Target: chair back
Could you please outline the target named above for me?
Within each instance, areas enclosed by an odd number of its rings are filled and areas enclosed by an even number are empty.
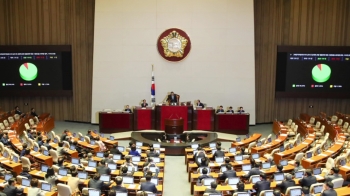
[[[16,179],[17,183],[21,185],[22,183],[22,179],[29,179],[27,177],[19,175],[17,175]]]
[[[58,196],[69,196],[73,193],[72,192],[69,186],[65,184],[59,183],[58,182],[57,187]]]
[[[0,130],[5,130],[6,129],[3,123],[1,121],[0,123]]]
[[[252,179],[255,177],[260,177],[260,175],[251,175],[249,179],[249,183],[252,183]]]
[[[320,132],[324,132],[325,126],[323,124],[320,129]]]
[[[70,148],[70,145],[68,141],[63,141],[65,147]]]
[[[339,118],[335,115],[334,114],[331,118],[331,122],[336,122],[338,119]]]
[[[342,187],[344,180],[343,178],[338,178],[333,180],[332,181],[332,182],[334,186],[333,187],[334,189]]]
[[[53,168],[55,173],[58,173],[60,167],[56,165],[52,165],[52,169]]]
[[[31,164],[29,159],[26,157],[22,156],[21,159],[22,163],[22,167],[26,167],[31,168]]]
[[[28,123],[25,123],[25,126],[26,130],[30,130],[31,128]]]
[[[54,139],[57,139],[58,142],[60,142],[60,138],[57,134],[56,136],[55,134]]]
[[[347,122],[345,122],[343,126],[344,131],[345,130],[349,127],[349,123]]]
[[[271,190],[263,190],[265,191],[261,191],[259,195],[260,196],[265,196],[265,194],[267,194],[269,192],[273,193],[273,191]]]
[[[14,117],[15,121],[21,120],[20,119],[20,115],[19,114],[15,114]]]
[[[311,117],[309,123],[310,124],[314,124],[315,122],[315,118],[313,117]]]
[[[302,187],[300,186],[291,186],[287,188],[285,196],[286,195],[291,195],[289,194],[292,189],[302,189]]]
[[[53,162],[57,163],[58,161],[58,154],[56,150],[50,149],[50,151],[49,152],[52,157],[53,161]]]
[[[85,142],[90,143],[90,139],[89,136],[85,136],[84,139],[85,137]]]
[[[48,150],[46,146],[43,145],[40,147],[42,152],[45,150]]]
[[[287,123],[287,126],[291,126],[292,122],[292,119],[289,119]]]
[[[330,169],[334,167],[335,164],[333,163],[335,163],[333,157],[332,159],[331,157],[327,159],[326,165],[326,169],[330,170]]]
[[[310,192],[310,194],[314,194],[314,187],[317,186],[321,186],[319,185],[323,186],[324,183],[316,183],[311,185],[309,190]]]
[[[296,161],[300,161],[300,163],[303,157],[304,157],[304,153],[302,152],[300,153],[299,153],[296,155],[294,160]]]
[[[31,119],[29,119],[29,125],[31,126],[35,125],[34,121],[31,117]]]
[[[343,123],[343,119],[339,119],[337,125],[341,127]]]
[[[3,121],[4,126],[5,124],[5,127],[9,127],[10,126],[8,121],[6,119],[4,120]]]
[[[15,122],[13,117],[11,116],[7,118],[9,119],[8,120],[10,124],[13,124]]]
[[[245,192],[236,192],[232,195],[235,196],[239,196],[237,195],[241,193],[246,194],[246,192]]]

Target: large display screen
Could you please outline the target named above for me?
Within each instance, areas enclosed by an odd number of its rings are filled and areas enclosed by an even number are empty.
[[[347,73],[350,73],[350,47],[324,47],[288,46],[278,46],[276,77],[276,97],[315,97],[338,98],[345,98],[350,96],[350,81]]]
[[[1,94],[5,95],[12,94],[23,95],[28,94],[41,96],[46,94],[54,96],[72,94],[72,67],[71,46],[0,46],[0,67],[3,73],[0,79],[0,92],[7,92]]]

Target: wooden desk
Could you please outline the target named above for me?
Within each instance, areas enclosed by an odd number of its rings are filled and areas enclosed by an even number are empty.
[[[165,128],[164,119],[173,118],[182,118],[184,122],[183,126],[185,131],[186,130],[192,130],[192,119],[193,107],[194,106],[191,105],[187,106],[157,106],[155,107],[156,113],[156,130],[165,130]]]
[[[333,146],[326,151],[322,152],[320,155],[314,156],[308,159],[303,159],[301,163],[304,168],[307,169],[315,167],[318,163],[325,161],[330,157],[338,153],[339,149],[340,151],[345,141],[346,137],[341,135],[339,138],[340,138]]]
[[[314,134],[310,134],[304,141],[297,146],[296,146],[291,149],[287,150],[283,152],[277,153],[274,154],[274,160],[275,164],[279,164],[280,162],[280,160],[288,158],[294,158],[296,154],[307,149],[314,141],[315,140],[315,136]]]
[[[334,189],[337,193],[337,195],[342,196],[349,196],[350,194],[350,187],[343,187],[335,189]],[[315,196],[319,196],[322,194],[318,193],[320,194],[316,194]]]
[[[249,121],[250,117],[249,113],[237,114],[235,113],[231,114],[227,113],[229,114],[216,114],[215,117],[215,130],[219,132],[234,134],[240,134],[238,135],[244,134],[248,134],[249,132]]]
[[[132,113],[112,112],[99,112],[99,129],[101,133],[112,133],[124,131],[132,131],[133,129],[133,117],[134,117]]]
[[[59,193],[56,192],[45,192],[45,196],[55,196]],[[2,179],[0,179],[0,186],[1,190],[3,190],[5,186],[3,183],[4,183],[4,180]],[[26,196],[28,192],[28,188],[24,188],[23,191],[23,192]],[[17,184],[16,186],[19,187],[17,186],[21,186]]]
[[[79,156],[77,151],[76,150],[72,150],[68,149],[68,153],[71,157],[75,158],[79,158],[77,157]],[[58,144],[51,142],[50,145],[54,150],[57,150]],[[97,145],[98,149],[99,149],[99,148]]]
[[[215,117],[215,110],[213,109],[209,110],[203,109],[205,110],[193,110],[193,130],[201,130],[214,131],[215,127],[215,121],[214,115]]]
[[[22,172],[22,164],[20,163],[16,163],[11,160],[8,159],[3,157],[0,157],[0,163],[1,163],[3,168],[7,170],[15,172],[17,175]]]
[[[128,184],[124,184],[124,187],[126,187],[128,191],[136,191],[140,190],[140,186],[142,185],[138,184],[134,184],[134,187],[132,187]],[[162,192],[160,193],[163,194],[163,185],[157,185],[156,187],[158,192]],[[115,186],[116,184],[115,182],[111,184],[110,187]]]
[[[339,173],[341,174],[345,181],[346,180],[347,180],[350,175],[350,163],[348,163],[344,166],[342,166],[338,169],[340,169]]]
[[[231,143],[231,147],[240,147],[245,146],[243,147],[248,147],[249,143],[257,141],[262,135],[263,134],[255,133],[254,134],[249,137],[249,138],[241,140],[241,142],[233,142]]]
[[[284,142],[287,138],[287,134],[280,134],[278,138],[272,141],[271,143],[265,144],[259,147],[255,147],[251,148],[251,153],[259,153],[261,157],[262,156],[266,153],[269,152],[270,152],[274,149],[279,147],[284,144]]]

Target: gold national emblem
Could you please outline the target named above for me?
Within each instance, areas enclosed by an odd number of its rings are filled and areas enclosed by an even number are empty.
[[[173,30],[173,31],[169,33],[170,34],[166,36],[161,39],[160,42],[163,48],[165,57],[177,57],[182,58],[184,54],[184,51],[187,45],[188,41],[185,37],[181,36],[177,31]]]

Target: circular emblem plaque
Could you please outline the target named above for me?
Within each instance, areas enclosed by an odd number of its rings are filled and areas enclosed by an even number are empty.
[[[175,62],[183,60],[188,54],[190,52],[191,48],[191,42],[189,37],[185,32],[180,29],[175,28],[171,28],[163,32],[159,37],[157,41],[157,46],[159,54],[165,59],[169,61]]]

